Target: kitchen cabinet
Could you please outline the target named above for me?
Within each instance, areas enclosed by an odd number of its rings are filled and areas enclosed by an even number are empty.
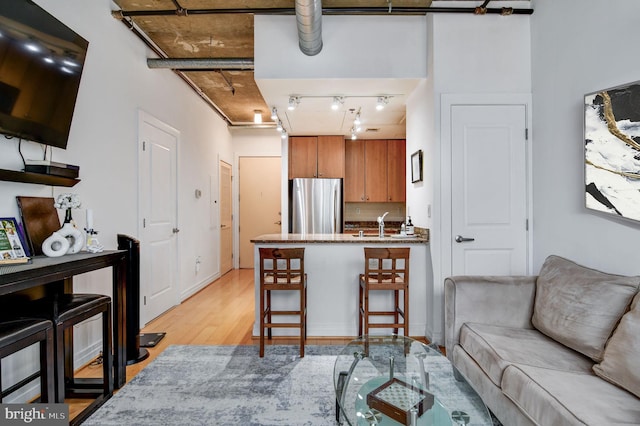
[[[405,140],[387,140],[387,171],[388,175],[387,190],[387,198],[389,202],[406,202],[406,196],[406,146]]]
[[[346,167],[344,184],[345,202],[404,202],[406,198],[406,177],[405,140],[358,140],[346,142],[345,151],[345,163]]]
[[[365,202],[387,202],[387,183],[388,179],[387,160],[387,140],[365,140]]]
[[[344,136],[339,135],[337,136],[293,136],[289,138],[289,179],[298,178],[344,178],[345,170],[345,141]]]
[[[346,142],[345,147],[345,167],[344,190],[344,196],[345,202],[360,202],[365,200],[365,174],[364,163],[365,159],[364,150],[365,149],[364,140],[351,140]]]

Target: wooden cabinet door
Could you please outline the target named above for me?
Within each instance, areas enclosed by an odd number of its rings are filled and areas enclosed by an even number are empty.
[[[289,179],[298,178],[312,178],[317,177],[317,137],[299,136],[293,136],[289,138]]]
[[[393,202],[406,202],[406,147],[405,140],[387,140],[387,147],[388,179],[388,201]]]
[[[344,198],[345,202],[361,202],[365,201],[365,184],[364,180],[365,174],[365,168],[364,164],[365,158],[365,146],[363,140],[350,140],[345,142],[345,167],[344,190]]]
[[[365,140],[365,201],[370,202],[386,202],[387,201],[387,140]]]
[[[344,136],[339,135],[337,136],[317,136],[317,177],[322,178],[345,178],[345,141]]]

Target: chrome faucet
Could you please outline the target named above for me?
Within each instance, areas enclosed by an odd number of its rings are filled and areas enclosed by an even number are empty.
[[[384,236],[384,219],[387,214],[389,214],[389,212],[385,212],[382,216],[378,217],[377,221],[379,225],[379,238],[383,238]]]

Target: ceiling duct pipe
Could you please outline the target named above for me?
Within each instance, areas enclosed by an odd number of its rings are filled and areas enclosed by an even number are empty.
[[[321,24],[322,12],[322,4],[321,0],[295,0],[295,6],[299,43],[300,50],[307,56],[316,56],[322,49],[322,28]]]
[[[188,71],[197,70],[254,70],[254,62],[253,58],[173,58],[162,58],[158,59],[154,58],[147,58],[147,64],[149,68],[165,68]]]

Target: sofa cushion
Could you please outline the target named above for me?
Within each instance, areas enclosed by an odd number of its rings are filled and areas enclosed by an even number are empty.
[[[532,324],[543,333],[565,345],[597,361],[602,360],[605,343],[611,335],[616,325],[627,309],[640,284],[640,277],[629,277],[604,273],[596,270],[587,268],[557,256],[549,256],[544,263],[537,280]]]
[[[640,400],[628,392],[592,374],[562,371],[521,365],[510,365],[503,374],[502,387],[503,393],[509,398],[535,423],[541,425],[605,425],[640,424]]]
[[[604,352],[603,361],[599,364],[594,365],[593,370],[599,376],[631,392],[640,398],[640,293],[638,293],[633,300],[630,311],[623,316],[618,326],[607,343]]]
[[[513,328],[473,323],[465,323],[461,329],[460,344],[494,383],[499,387],[504,369],[513,363],[524,364],[587,373],[592,373],[592,360],[572,350],[548,337],[534,329]]]

